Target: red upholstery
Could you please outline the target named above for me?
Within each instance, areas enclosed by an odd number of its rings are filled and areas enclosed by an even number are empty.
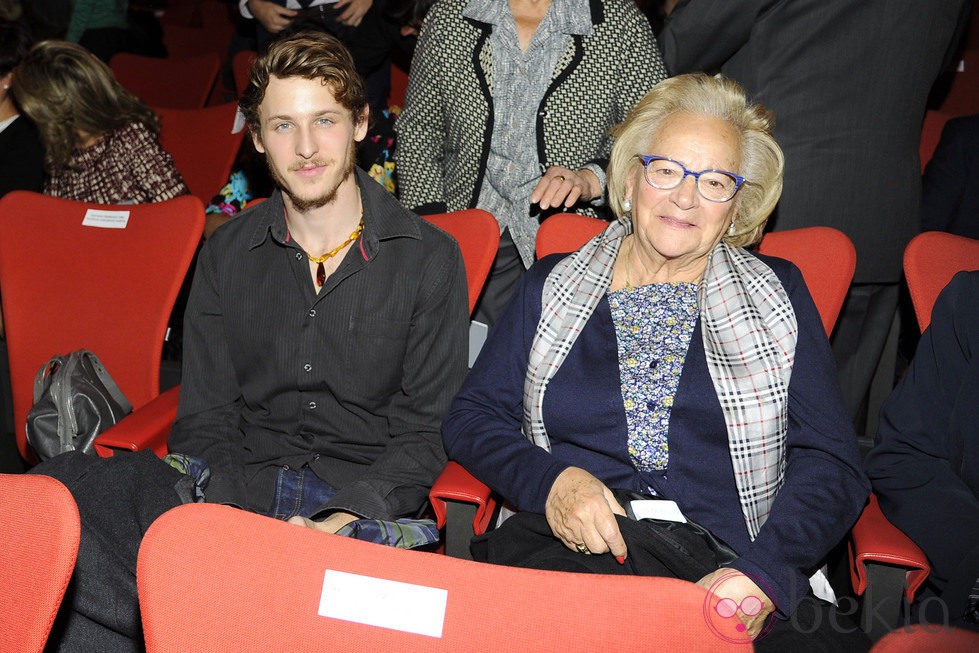
[[[470,314],[472,313],[497,252],[500,235],[498,223],[490,213],[480,209],[468,209],[449,213],[422,216],[427,220],[453,236],[459,244],[466,269]]]
[[[705,589],[676,579],[561,573],[482,564],[424,552],[402,550],[326,534],[220,505],[187,503],[164,514],[149,529],[140,547],[137,572],[141,614],[148,653],[185,650],[238,653],[245,651],[479,651],[516,653],[541,651],[656,650],[745,651],[732,620],[707,620],[711,606]],[[445,608],[431,610],[442,620],[431,636],[319,615],[325,575],[337,571],[445,591]],[[399,601],[377,591],[371,597],[374,616],[396,616],[420,603]],[[338,610],[358,600],[346,592],[326,593],[324,605]]]
[[[116,440],[130,420],[145,418],[138,410],[159,395],[159,376],[162,348],[170,312],[202,233],[204,216],[200,201],[190,195],[159,203],[117,206],[86,204],[18,190],[0,199],[0,295],[7,338],[17,442],[21,455],[30,460],[25,434],[25,418],[33,402],[33,382],[36,372],[51,356],[86,347],[98,355],[138,413],[106,432],[97,442]],[[82,225],[87,210],[129,211],[127,228],[101,228]],[[155,430],[165,438],[147,441],[152,432],[140,432],[143,437],[129,441],[125,448],[152,448],[159,453],[166,451],[165,436],[170,421]],[[163,396],[150,415],[173,418],[176,392]]]
[[[856,263],[856,252],[852,243],[844,233],[829,227],[817,226],[765,234],[758,248],[760,253],[790,260],[799,267],[822,320],[828,336],[832,331],[853,277]]]
[[[920,548],[902,532],[890,523],[880,510],[876,496],[871,494],[868,504],[861,516],[851,531],[850,552],[852,585],[857,595],[863,595],[867,589],[868,574],[867,565],[873,563],[880,563],[902,567],[907,567],[905,586],[905,597],[908,602],[912,601],[918,589],[930,573],[930,565]]]
[[[236,102],[200,109],[180,109],[154,108],[161,120],[160,142],[163,148],[172,155],[175,165],[191,192],[206,205],[228,182],[233,164],[241,145],[245,129],[232,134],[237,110]]]
[[[609,225],[603,220],[573,213],[559,213],[548,217],[539,227],[536,239],[536,253],[538,258],[542,258],[550,254],[574,252]]]
[[[127,53],[119,53],[112,57],[110,66],[117,80],[149,106],[183,109],[199,109],[204,107],[218,74],[220,66],[220,56],[213,52],[205,52],[200,54],[183,58],[162,58],[148,57]]]
[[[242,95],[250,80],[251,69],[254,62],[257,58],[257,52],[250,50],[245,50],[237,52],[232,61],[232,69],[236,92],[239,97]]]
[[[70,493],[59,481],[47,476],[24,474],[0,474],[0,568],[0,613],[3,625],[0,629],[0,650],[7,652],[36,653],[43,651],[56,615],[74,568],[80,540],[80,522],[78,510]]]
[[[979,240],[942,232],[925,232],[912,239],[905,249],[903,261],[906,279],[920,329],[924,331],[930,323],[933,306],[940,292],[958,271],[979,269]]]
[[[898,628],[892,631],[879,640],[871,649],[871,653],[973,653],[979,650],[979,633],[967,630],[937,625],[915,625]]]
[[[449,461],[430,491],[430,501],[436,516],[438,527],[445,528],[447,516],[446,501],[456,501],[476,505],[476,511],[473,521],[473,534],[481,534],[487,530],[497,504],[488,486],[479,481],[463,467],[454,461]]]

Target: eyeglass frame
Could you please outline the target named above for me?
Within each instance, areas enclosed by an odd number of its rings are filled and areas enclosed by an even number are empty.
[[[747,179],[733,172],[721,169],[706,169],[699,171],[691,171],[682,163],[672,158],[660,155],[645,155],[637,154],[633,156],[639,159],[643,166],[643,179],[650,186],[659,190],[672,190],[682,185],[688,175],[693,177],[698,194],[706,200],[717,203],[724,203],[732,200],[737,194]],[[721,173],[732,177],[736,183],[734,191],[727,199],[718,200],[707,197],[701,190],[699,186],[700,175],[711,172]],[[669,188],[662,188],[651,183],[646,174],[649,163],[655,160],[664,160],[678,165],[684,173],[676,185]]]

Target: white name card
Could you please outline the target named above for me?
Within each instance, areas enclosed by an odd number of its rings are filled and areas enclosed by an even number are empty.
[[[327,617],[439,638],[442,634],[448,590],[337,571],[328,569],[325,573],[318,614]]]
[[[686,523],[687,521],[675,502],[671,500],[632,500],[627,511],[631,517],[637,520],[649,518],[659,520]]]
[[[115,211],[88,209],[83,219],[82,225],[91,227],[123,229],[127,227],[128,221],[130,215],[130,211]]]

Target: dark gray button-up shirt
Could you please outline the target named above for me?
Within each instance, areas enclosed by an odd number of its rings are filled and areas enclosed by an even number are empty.
[[[440,436],[441,420],[466,371],[467,293],[463,264],[457,244],[443,232],[413,215],[359,169],[365,229],[318,294],[311,278],[305,252],[288,236],[280,193],[229,222],[208,240],[201,253],[185,319],[184,368],[178,415],[170,437],[170,450],[205,458],[213,471],[206,500],[235,503],[258,512],[269,509],[279,467],[307,465],[340,492],[322,510],[342,510],[370,518],[392,518],[417,512],[445,461]]]

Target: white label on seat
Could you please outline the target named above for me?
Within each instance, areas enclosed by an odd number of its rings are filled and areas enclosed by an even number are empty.
[[[127,227],[128,221],[130,215],[130,211],[114,211],[90,209],[87,210],[82,223],[83,226],[123,229]]]
[[[325,573],[318,614],[322,616],[434,637],[441,638],[447,600],[447,590],[327,569]]]

